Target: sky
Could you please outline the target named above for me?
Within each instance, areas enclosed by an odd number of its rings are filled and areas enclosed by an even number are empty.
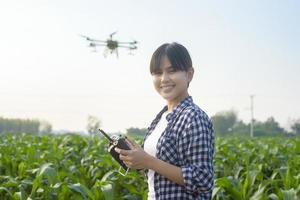
[[[155,91],[149,71],[149,65],[152,54],[159,45],[168,42],[180,42],[190,51],[195,72],[189,91],[195,103],[211,117],[220,111],[235,110],[238,114],[238,118],[247,123],[251,120],[250,103],[250,95],[254,95],[254,118],[263,122],[272,115],[283,127],[288,128],[293,120],[300,119],[300,94],[299,90],[300,80],[300,25],[300,0],[246,0],[208,1],[200,0],[186,1],[130,0],[126,1],[74,0],[32,0],[22,1],[13,0],[0,2],[0,116],[7,118],[25,118],[47,120],[55,130],[85,131],[89,114],[101,120],[102,128],[108,132],[122,132],[131,127],[146,128],[166,103]],[[87,43],[79,34],[86,35],[96,39],[106,40],[113,31],[118,31],[114,38],[120,41],[130,41],[134,39],[139,41],[138,48],[131,56],[126,49],[120,49],[118,58],[114,55],[103,56],[103,48],[98,48],[98,52],[92,52]]]

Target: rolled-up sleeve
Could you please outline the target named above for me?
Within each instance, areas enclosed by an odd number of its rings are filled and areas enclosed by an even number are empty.
[[[188,122],[183,132],[179,141],[179,153],[181,158],[183,158],[183,166],[181,167],[184,180],[185,188],[189,193],[200,192],[204,193],[209,192],[213,189],[214,179],[213,159],[214,145],[214,138],[212,124],[210,119],[205,117],[199,116],[193,116]]]

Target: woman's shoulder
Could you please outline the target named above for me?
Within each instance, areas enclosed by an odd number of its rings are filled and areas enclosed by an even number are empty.
[[[192,104],[188,106],[184,109],[183,114],[184,115],[185,115],[192,118],[200,118],[208,120],[210,120],[210,118],[206,112],[197,105],[196,104]]]
[[[200,137],[213,138],[213,125],[212,121],[205,111],[204,111],[199,107],[196,105],[191,105],[186,108],[183,113],[183,117],[185,118],[185,122],[183,128],[183,130],[181,134],[183,138],[189,138],[186,136],[190,135],[192,137]],[[199,133],[204,133],[202,134]]]

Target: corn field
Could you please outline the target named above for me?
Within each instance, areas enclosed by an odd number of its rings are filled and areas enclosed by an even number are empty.
[[[118,173],[118,165],[107,152],[108,142],[103,138],[82,136],[73,134],[63,135],[1,134],[0,139],[0,199],[28,200],[33,199],[90,199],[94,200],[103,199],[107,200],[118,199],[147,199],[147,184],[145,176],[133,170],[125,177]],[[291,138],[217,138],[215,148],[215,187],[213,193],[213,200],[229,199],[254,200],[258,199],[289,200],[299,199],[300,193],[300,138],[295,137]]]

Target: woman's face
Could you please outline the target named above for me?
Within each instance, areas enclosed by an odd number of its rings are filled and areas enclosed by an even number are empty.
[[[152,75],[153,76],[153,80],[154,86],[157,91],[162,97],[168,101],[168,103],[174,104],[176,105],[181,102],[184,98],[188,96],[188,90],[187,92],[188,84],[192,79],[193,75],[193,71],[194,72],[192,67],[187,71],[176,71],[172,66],[167,56],[164,56],[161,61],[161,66],[160,70]]]

